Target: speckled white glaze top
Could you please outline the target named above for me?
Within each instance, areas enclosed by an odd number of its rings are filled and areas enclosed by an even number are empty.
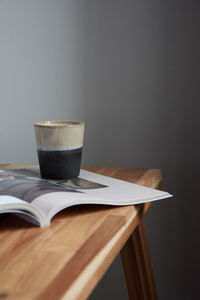
[[[44,121],[38,122],[34,124],[36,142],[38,149],[43,150],[70,149],[74,149],[82,147],[83,143],[84,131],[85,124],[81,121],[67,121],[57,120],[55,121]]]

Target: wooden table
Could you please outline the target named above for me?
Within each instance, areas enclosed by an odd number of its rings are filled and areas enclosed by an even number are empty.
[[[157,299],[153,274],[143,220],[143,216],[149,207],[150,203],[133,206],[118,207],[90,205],[68,208],[55,216],[50,227],[40,229],[14,216],[9,216],[0,221],[0,299],[30,300],[28,299],[46,300],[67,299],[71,300],[76,299],[82,300],[87,298],[120,251],[130,299],[146,300]],[[161,184],[161,170],[153,169],[98,168],[84,168],[90,171],[154,188],[159,188]],[[7,168],[25,167],[23,165],[0,165]]]

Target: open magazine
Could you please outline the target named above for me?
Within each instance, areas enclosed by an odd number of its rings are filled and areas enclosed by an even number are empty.
[[[89,171],[81,170],[79,178],[75,178],[64,181],[53,181],[45,180],[40,178],[39,170],[35,169],[18,169],[10,170],[0,169],[0,213],[14,213],[32,223],[41,227],[49,226],[54,215],[60,211],[68,207],[81,204],[92,204],[123,205],[128,205],[142,203],[167,198],[171,196],[169,193],[162,191],[149,188],[135,184],[97,174]]]

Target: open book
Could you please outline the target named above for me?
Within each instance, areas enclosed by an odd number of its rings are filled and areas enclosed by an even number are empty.
[[[100,175],[89,171],[81,170],[79,177],[64,181],[59,181],[55,182],[41,179],[37,169],[18,169],[10,170],[0,169],[0,213],[14,213],[32,223],[41,227],[49,226],[52,219],[55,214],[68,207],[81,204],[96,204],[119,205],[128,205],[142,203],[166,198],[171,196],[169,193],[162,191],[149,188],[135,184],[120,180]]]

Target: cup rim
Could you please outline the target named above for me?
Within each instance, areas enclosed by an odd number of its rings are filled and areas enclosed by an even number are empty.
[[[82,121],[74,120],[46,120],[48,121],[43,121],[35,122],[34,125],[35,127],[52,128],[58,128],[75,127],[81,127],[85,125],[86,124]],[[60,123],[59,125],[57,124]],[[62,125],[60,124],[63,123]]]

